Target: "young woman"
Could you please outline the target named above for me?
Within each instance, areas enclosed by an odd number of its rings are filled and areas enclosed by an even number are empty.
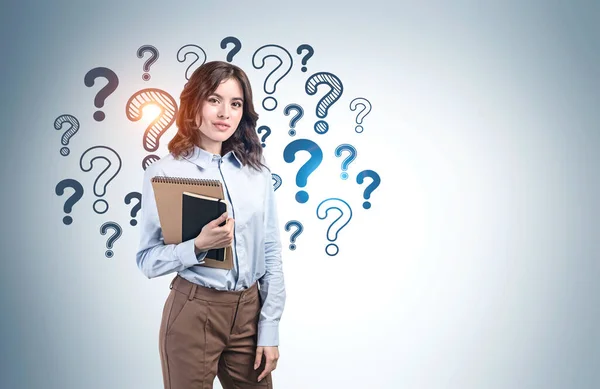
[[[146,168],[143,183],[139,249],[136,256],[137,265],[147,278],[153,278],[176,272],[164,309],[159,336],[159,347],[165,389],[211,388],[216,375],[224,388],[272,388],[271,371],[275,369],[278,361],[278,327],[286,297],[282,268],[280,235],[271,173],[265,164],[260,143],[255,130],[258,116],[253,107],[251,86],[244,71],[235,65],[219,61],[204,63],[195,71],[184,87],[176,120],[178,131],[168,146],[170,154]],[[221,180],[228,211],[205,226],[196,238],[177,244],[164,244],[151,180],[154,176],[167,176]],[[201,266],[209,249],[221,248],[233,245],[233,269],[227,270]]]

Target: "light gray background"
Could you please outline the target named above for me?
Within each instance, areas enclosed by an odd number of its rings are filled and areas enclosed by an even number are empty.
[[[342,2],[304,1],[291,5],[280,2],[90,2],[11,2],[0,11],[2,99],[2,269],[1,274],[2,388],[162,388],[157,333],[171,275],[148,281],[134,264],[139,230],[130,226],[125,194],[141,188],[144,125],[126,120],[124,106],[130,95],[145,87],[163,88],[178,100],[187,65],[175,61],[178,48],[191,42],[203,46],[210,60],[224,60],[228,51],[218,47],[224,36],[237,36],[244,46],[232,61],[246,70],[253,84],[257,108],[265,94],[261,86],[269,71],[251,67],[252,52],[270,42],[288,48],[294,59],[294,68],[277,86],[278,110],[270,114],[259,108],[260,122],[274,129],[264,153],[285,181],[277,193],[282,227],[288,219],[300,219],[305,227],[296,251],[283,251],[288,300],[281,324],[280,362],[273,376],[277,388],[592,388],[600,386],[598,184],[600,7],[594,2],[418,2]],[[294,177],[303,161],[288,165],[282,159],[290,119],[280,109],[294,101],[306,108],[298,124],[298,135],[319,142],[327,158],[309,179],[310,202],[303,205],[294,202]],[[123,157],[123,169],[106,190],[110,211],[101,216],[92,212],[94,172],[81,172],[77,159],[88,147],[110,145]],[[314,134],[315,106],[325,89],[310,97],[302,90],[307,77],[317,71],[334,72],[344,83],[344,96],[329,110],[330,133]],[[334,258],[324,254],[328,221],[316,219],[315,208],[326,197],[342,197],[352,205],[353,219],[339,234],[340,253]],[[338,179],[341,161],[332,152],[341,143],[353,143],[360,154],[349,167],[352,180],[363,169],[377,170],[383,182],[371,197],[373,207],[367,211],[361,208],[363,186]],[[101,85],[88,89],[83,83],[84,73],[97,66],[110,67],[120,78],[120,86],[105,102],[106,121],[95,123],[93,99]],[[73,225],[62,225],[64,197],[54,195],[54,186],[63,178],[76,178],[87,191],[72,211]],[[78,116],[82,129],[70,140],[71,156],[59,156],[61,132],[53,129],[54,118],[66,113]],[[154,44],[161,51],[150,82],[141,81],[143,60],[135,56],[138,46]],[[99,226],[109,219],[124,227],[112,260],[104,257],[106,237],[99,234]],[[347,108],[353,97],[366,97],[373,105],[361,135],[353,131],[356,114]],[[316,50],[304,74],[295,48],[306,42]],[[173,126],[161,139],[160,156],[176,130]],[[281,229],[285,248],[291,234]]]

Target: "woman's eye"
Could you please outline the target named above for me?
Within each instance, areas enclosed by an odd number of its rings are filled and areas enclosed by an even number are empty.
[[[238,102],[237,102],[233,104],[235,105],[235,106],[239,108],[243,105],[242,104]]]
[[[214,98],[209,98],[209,100],[207,101],[212,102],[216,102],[218,101]]]

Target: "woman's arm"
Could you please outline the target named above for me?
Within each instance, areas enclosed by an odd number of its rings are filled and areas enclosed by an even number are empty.
[[[258,339],[257,346],[278,346],[279,342],[279,322],[283,312],[286,296],[282,266],[280,233],[278,222],[278,215],[275,196],[270,171],[267,170],[266,184],[265,209],[265,275],[259,280],[260,288],[260,292],[263,303],[261,310],[258,327]]]
[[[180,271],[203,262],[208,251],[197,252],[193,239],[177,244],[171,244],[165,245],[159,220],[158,213],[151,181],[152,177],[160,175],[155,164],[149,166],[144,173],[142,192],[142,202],[140,222],[140,236],[139,247],[136,256],[137,266],[148,279]]]

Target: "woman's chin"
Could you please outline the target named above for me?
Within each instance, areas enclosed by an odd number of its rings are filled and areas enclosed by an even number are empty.
[[[218,134],[214,134],[210,137],[212,141],[217,142],[223,142],[230,138],[231,134],[221,133],[216,133]]]

